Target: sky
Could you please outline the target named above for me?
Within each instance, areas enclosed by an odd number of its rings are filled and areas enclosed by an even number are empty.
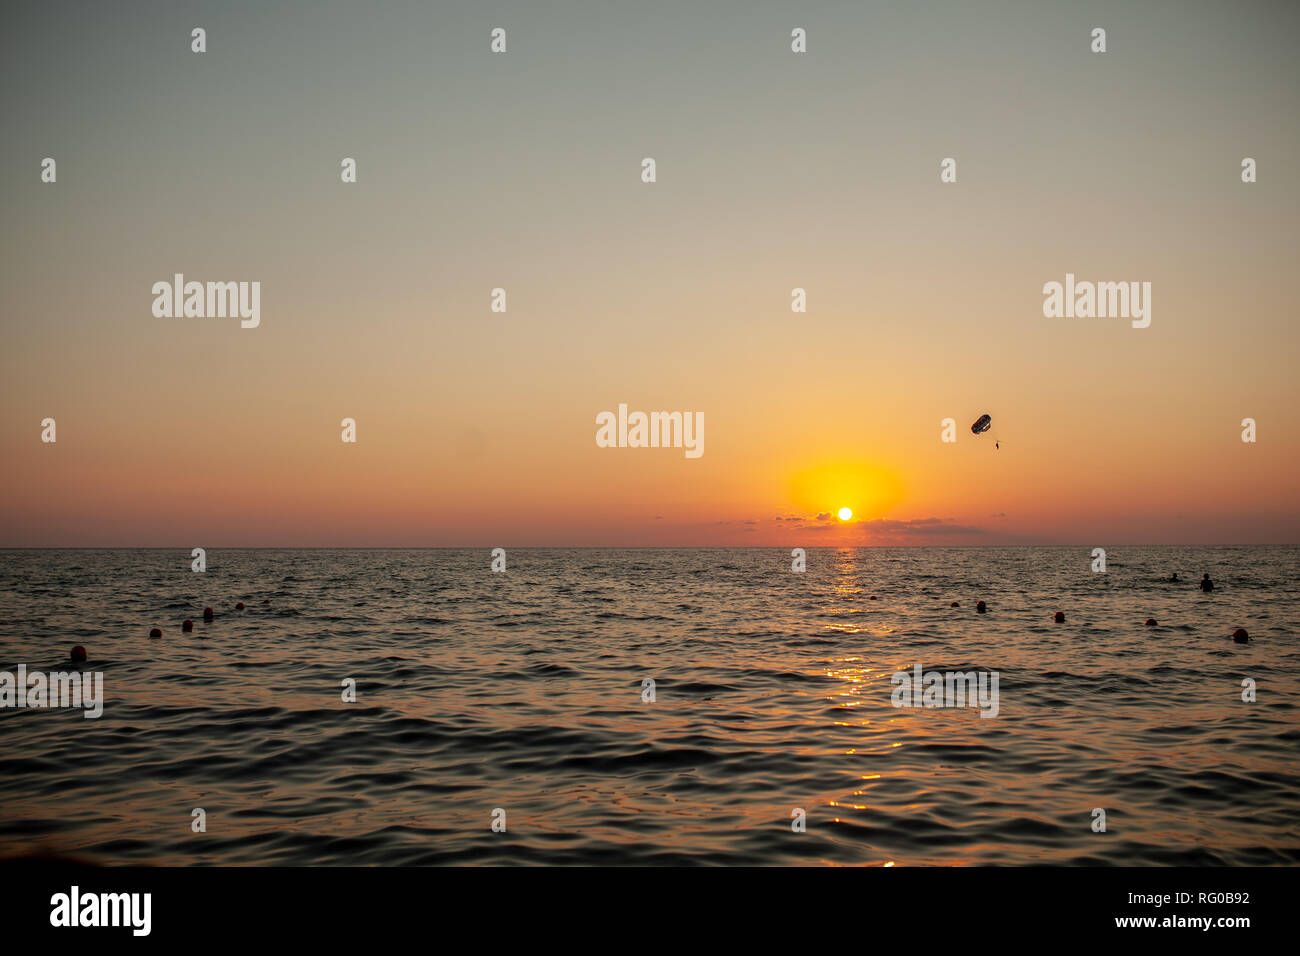
[[[0,546],[670,546],[1266,544],[1300,542],[1296,257],[1300,7],[1286,3],[733,2],[447,3],[66,3],[8,2],[0,13],[0,302]],[[245,330],[236,318],[155,317],[153,286],[178,272],[188,280],[261,282],[260,326]],[[1044,317],[1043,286],[1070,273],[1082,280],[1151,282],[1151,320]],[[596,415],[619,408],[703,412],[705,450],[597,447]],[[1256,159],[1258,182],[1241,182],[1242,157]],[[506,29],[507,52],[489,51],[492,28]],[[357,160],[357,183],[341,182],[342,158]],[[790,51],[793,28],[807,30],[807,53]],[[507,312],[490,311],[492,289],[506,289]],[[957,182],[939,181],[944,158],[956,159]],[[41,182],[43,158],[57,160],[57,182]],[[206,29],[207,52],[191,52],[193,28]],[[807,312],[791,312],[793,288],[806,289]],[[1095,26],[1106,29],[1107,52],[1090,51]],[[975,437],[968,426],[986,412],[994,428]],[[642,158],[656,159],[656,182],[642,182]],[[356,443],[341,441],[343,418],[356,420]],[[56,442],[41,441],[44,418],[56,419]],[[1242,419],[1255,419],[1256,442],[1242,442]]]

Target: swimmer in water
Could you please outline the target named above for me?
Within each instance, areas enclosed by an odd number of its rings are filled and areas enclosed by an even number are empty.
[[[1205,573],[1200,583],[1201,590],[1208,593],[1214,589],[1214,584],[1209,578],[1208,573]]]
[[[1178,576],[1176,572],[1174,572],[1169,579],[1170,582],[1178,582],[1179,580]]]

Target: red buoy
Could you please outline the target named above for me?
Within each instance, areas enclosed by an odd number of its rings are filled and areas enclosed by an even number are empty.
[[[985,601],[981,600],[977,602],[976,609],[977,613],[981,613],[981,614],[986,612],[986,606]]]
[[[270,605],[271,603],[270,599],[266,599],[262,601],[263,606],[264,605]]]
[[[214,616],[214,610],[210,607],[205,607],[203,613],[203,617],[205,621],[211,621]]]
[[[156,628],[151,629],[149,635],[150,638],[161,638],[162,634],[161,628]]]
[[[1065,620],[1064,612],[1059,611],[1055,613],[1054,620],[1057,623],[1063,623]]]
[[[955,601],[953,601],[950,606],[955,608],[956,607],[960,607],[959,602]]]
[[[70,659],[75,662],[84,662],[87,658],[87,652],[84,646],[76,645],[71,650],[70,655]]]
[[[877,596],[873,595],[869,597],[869,600],[873,601],[877,600]]]
[[[1248,633],[1244,628],[1238,628],[1232,634],[1234,642],[1243,644],[1248,642],[1249,638]]]
[[[1157,626],[1158,622],[1153,618],[1148,618],[1145,622],[1145,626]]]
[[[238,602],[236,605],[236,610],[244,610],[245,606],[243,602]]]
[[[182,628],[183,632],[189,632],[193,630],[194,624],[195,623],[191,620],[188,619],[182,622]]]

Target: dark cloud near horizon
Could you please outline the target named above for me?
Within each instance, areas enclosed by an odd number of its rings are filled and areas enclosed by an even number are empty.
[[[973,526],[957,524],[950,519],[934,517],[901,520],[880,518],[849,523],[848,527],[859,528],[891,536],[921,535],[925,536],[948,535],[983,535],[988,533],[986,529]],[[794,528],[799,531],[822,532],[829,531],[840,526],[826,523],[829,513],[819,513],[815,520],[822,523],[810,523],[810,518],[787,518],[786,521],[802,521]],[[757,523],[747,521],[746,524]]]

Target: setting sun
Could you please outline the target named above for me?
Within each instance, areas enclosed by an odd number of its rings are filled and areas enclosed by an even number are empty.
[[[904,499],[902,484],[897,474],[888,466],[871,462],[833,459],[795,474],[791,478],[788,505],[809,514],[825,514],[828,520],[872,522],[895,511]]]

